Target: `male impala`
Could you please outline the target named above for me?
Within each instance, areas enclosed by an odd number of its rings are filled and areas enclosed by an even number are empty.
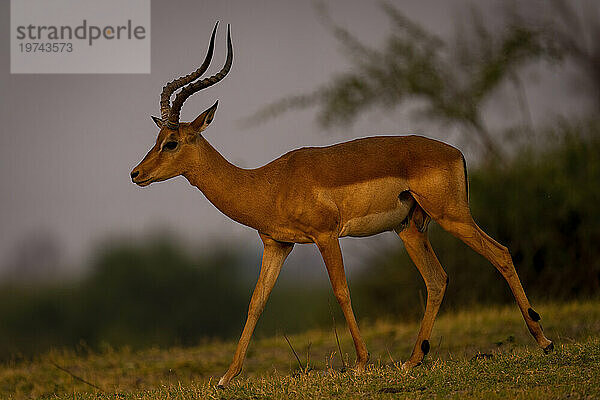
[[[326,147],[311,147],[294,150],[259,168],[243,169],[230,164],[201,134],[210,124],[215,114],[217,103],[189,123],[179,122],[180,108],[189,96],[223,79],[232,66],[233,51],[229,27],[227,37],[227,59],[221,71],[208,78],[197,80],[207,69],[214,49],[215,25],[206,57],[199,69],[166,85],[161,94],[161,118],[152,117],[160,129],[156,143],[130,175],[134,183],[143,186],[181,175],[203,192],[210,202],[232,219],[257,230],[264,245],[260,274],[250,302],[247,319],[232,362],[218,385],[226,385],[241,371],[249,341],[284,261],[296,243],[315,243],[322,255],[336,298],[342,309],[355,345],[357,357],[356,372],[363,372],[369,356],[352,309],[338,238],[346,236],[368,236],[393,230],[399,235],[425,282],[428,295],[423,321],[411,356],[402,366],[406,369],[418,365],[430,349],[429,340],[434,322],[449,279],[436,257],[428,240],[427,229],[431,219],[485,257],[498,269],[510,286],[529,330],[539,345],[548,353],[554,346],[544,335],[539,323],[540,317],[531,307],[516,272],[509,251],[491,238],[476,225],[470,213],[465,162],[460,150],[438,141],[418,136],[387,136],[363,138]],[[171,104],[171,93],[182,87]]]

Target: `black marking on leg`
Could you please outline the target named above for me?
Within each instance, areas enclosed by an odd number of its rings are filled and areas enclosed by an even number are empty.
[[[551,353],[554,349],[554,345],[551,341],[551,343],[543,349],[544,353],[547,354]]]
[[[430,345],[428,340],[423,340],[423,342],[421,344],[421,350],[423,351],[424,355],[427,355],[430,349]]]
[[[446,280],[446,285],[450,284],[449,283],[449,278],[447,275]]]
[[[528,311],[528,313],[530,317],[533,321],[537,322],[541,319],[540,315],[531,308],[529,308]]]

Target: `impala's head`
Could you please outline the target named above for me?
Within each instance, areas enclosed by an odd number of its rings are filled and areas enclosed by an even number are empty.
[[[230,70],[233,59],[233,52],[230,29],[228,25],[227,39],[228,52],[225,64],[218,73],[210,77],[198,80],[207,69],[211,61],[214,48],[214,42],[218,21],[213,30],[208,51],[203,64],[195,71],[185,76],[179,78],[165,85],[162,91],[160,99],[161,117],[151,117],[160,130],[154,145],[139,164],[131,172],[132,181],[140,186],[146,186],[154,182],[163,181],[182,174],[190,165],[190,161],[196,149],[197,140],[202,132],[209,126],[213,119],[217,108],[218,102],[202,113],[193,121],[188,123],[179,121],[181,108],[186,99],[193,94],[218,82],[224,78]],[[173,93],[181,88],[170,105],[170,100]]]

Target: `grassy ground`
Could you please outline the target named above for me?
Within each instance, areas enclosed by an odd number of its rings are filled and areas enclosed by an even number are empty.
[[[441,315],[437,321],[431,341],[431,351],[423,365],[408,372],[401,371],[398,364],[410,354],[418,327],[416,323],[402,324],[397,321],[382,321],[361,327],[373,360],[366,373],[341,372],[342,363],[332,331],[312,331],[288,337],[304,363],[310,358],[311,372],[302,373],[283,336],[256,339],[251,345],[244,371],[229,388],[222,390],[214,386],[226,369],[235,348],[234,342],[209,341],[193,348],[152,349],[139,352],[106,348],[100,352],[92,352],[84,346],[72,351],[54,351],[30,361],[14,361],[0,365],[0,398],[105,399],[190,399],[195,398],[226,399],[349,398],[523,398],[600,398],[600,301],[537,305],[536,310],[541,313],[546,335],[555,341],[555,353],[545,356],[530,336],[516,307],[494,307]],[[351,340],[344,326],[338,321],[338,331],[346,365],[354,357]]]

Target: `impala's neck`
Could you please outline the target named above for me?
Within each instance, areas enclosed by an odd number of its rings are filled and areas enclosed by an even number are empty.
[[[263,216],[256,213],[257,204],[264,204],[264,199],[267,195],[264,189],[264,181],[257,176],[256,170],[241,169],[228,161],[202,137],[199,137],[197,146],[198,150],[188,170],[182,174],[191,184],[201,190],[210,202],[222,212],[232,219],[245,225],[258,229]]]

